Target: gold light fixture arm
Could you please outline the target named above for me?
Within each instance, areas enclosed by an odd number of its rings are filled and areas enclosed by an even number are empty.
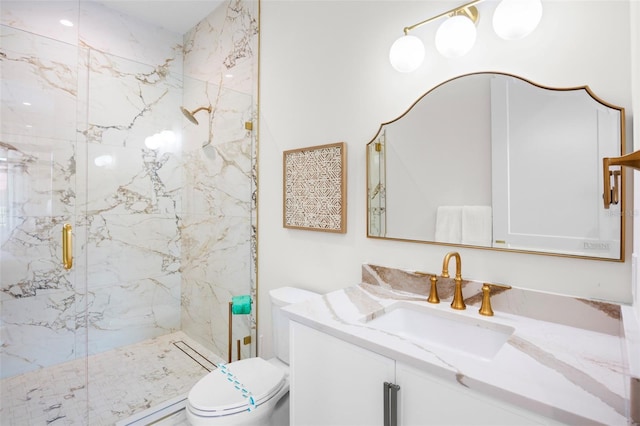
[[[447,16],[451,16],[459,14],[462,14],[468,17],[475,23],[478,18],[478,12],[474,5],[479,3],[484,0],[475,0],[470,2],[427,19],[410,26],[405,27],[403,31],[405,35],[408,35],[408,32],[423,25],[441,18]]]
[[[636,170],[640,170],[640,150],[618,157],[607,157],[603,158],[603,178],[604,192],[603,194],[604,208],[609,209],[610,204],[617,204],[618,200],[618,180],[621,173],[620,171],[610,171],[610,167],[613,166],[630,167]],[[611,176],[614,176],[614,189],[612,192],[611,183]]]

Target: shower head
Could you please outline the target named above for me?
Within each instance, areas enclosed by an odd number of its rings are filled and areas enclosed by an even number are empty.
[[[180,109],[184,116],[191,122],[196,125],[198,125],[199,124],[195,116],[196,113],[202,110],[206,110],[210,114],[212,110],[211,106],[205,107],[200,107],[192,111],[187,110],[187,109],[182,106],[181,105]]]

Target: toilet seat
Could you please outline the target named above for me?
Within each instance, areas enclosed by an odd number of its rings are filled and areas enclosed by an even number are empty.
[[[199,380],[189,393],[188,398],[189,408],[194,414],[205,417],[217,417],[230,415],[245,411],[249,411],[265,403],[280,391],[286,383],[284,371],[261,358],[249,358],[228,364],[222,365]]]

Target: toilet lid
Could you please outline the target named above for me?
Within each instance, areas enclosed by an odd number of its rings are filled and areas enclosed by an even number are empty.
[[[204,411],[210,416],[219,416],[247,410],[259,405],[268,400],[281,389],[285,382],[285,375],[283,371],[261,358],[249,358],[221,366],[198,381],[189,393],[188,398],[189,405],[198,411]]]

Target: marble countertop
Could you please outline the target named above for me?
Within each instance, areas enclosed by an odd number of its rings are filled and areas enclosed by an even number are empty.
[[[395,360],[406,363],[451,381],[564,423],[587,424],[627,425],[629,406],[629,373],[620,308],[616,305],[517,289],[496,292],[492,299],[494,314],[491,318],[478,314],[481,283],[464,280],[463,289],[467,309],[459,312],[450,308],[453,283],[448,280],[438,282],[441,304],[426,303],[428,276],[368,265],[363,265],[363,283],[323,295],[318,298],[286,307],[283,311],[290,319]],[[492,359],[484,359],[457,351],[413,341],[372,327],[366,322],[383,314],[398,302],[465,318],[511,327],[515,330]]]

